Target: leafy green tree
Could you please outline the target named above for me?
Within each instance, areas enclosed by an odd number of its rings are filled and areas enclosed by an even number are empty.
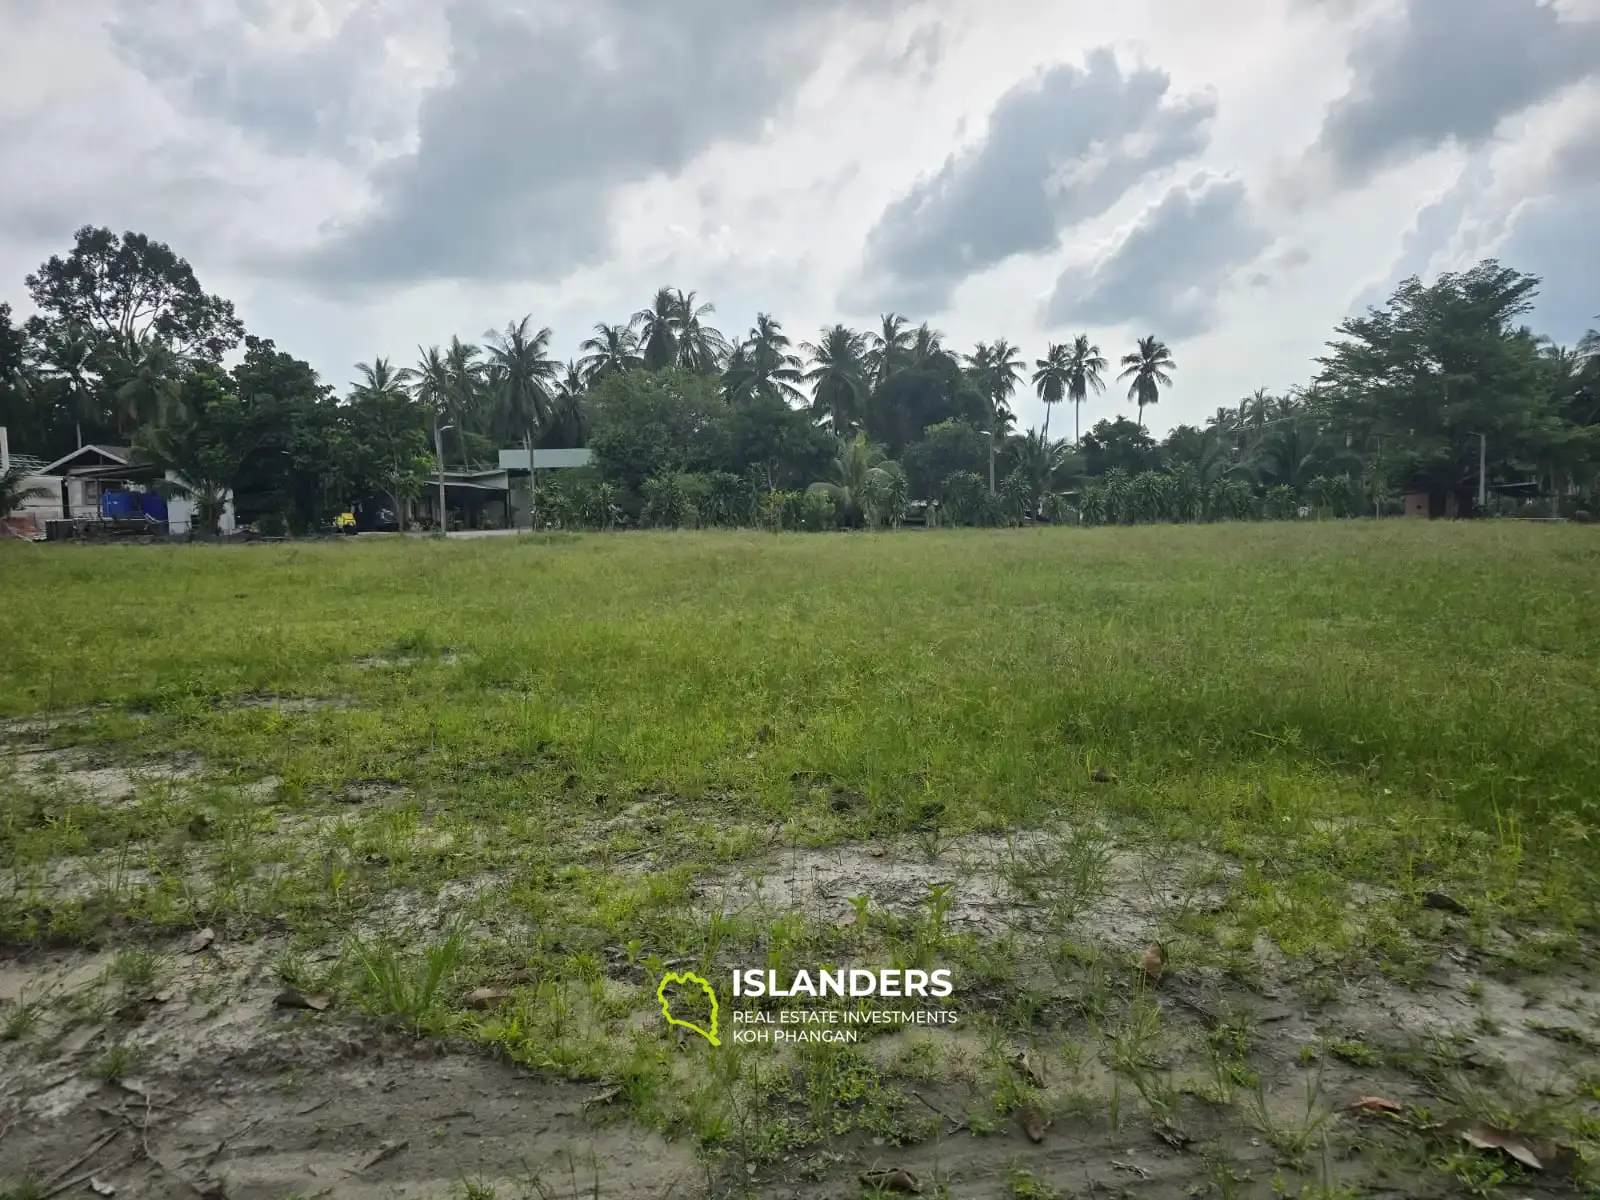
[[[1354,450],[1375,453],[1380,445],[1398,480],[1470,503],[1476,484],[1480,433],[1486,439],[1491,477],[1516,479],[1541,430],[1559,427],[1562,418],[1554,403],[1549,367],[1541,361],[1538,340],[1518,322],[1537,294],[1539,278],[1505,267],[1491,258],[1464,272],[1443,274],[1430,285],[1415,277],[1401,283],[1386,303],[1342,322],[1319,365],[1324,409],[1349,433]]]
[[[1084,457],[1086,473],[1092,476],[1104,476],[1114,469],[1120,469],[1127,473],[1135,473],[1154,465],[1156,457],[1156,442],[1138,425],[1120,416],[1112,420],[1102,419],[1081,439],[1080,446]]]
[[[235,492],[244,464],[266,436],[266,423],[210,370],[203,368],[185,376],[163,422],[142,426],[133,445],[139,457],[177,478],[164,483],[164,490],[194,499],[199,524],[212,534],[217,534],[228,502]]]
[[[1138,425],[1143,429],[1143,410],[1159,401],[1161,387],[1170,387],[1172,383],[1171,373],[1177,368],[1168,347],[1152,335],[1138,340],[1136,350],[1121,359],[1122,371],[1118,378],[1131,380],[1127,396],[1138,404]]]
[[[231,390],[263,432],[260,443],[241,466],[234,489],[235,516],[244,523],[277,515],[295,533],[325,525],[351,497],[340,411],[331,388],[323,384],[310,364],[278,349],[272,340],[246,336],[244,358],[232,371]]]
[[[426,430],[429,414],[413,397],[405,385],[404,373],[394,371],[385,359],[379,358],[371,365],[357,364],[363,380],[353,389],[348,406],[348,453],[360,476],[389,498],[400,531],[406,531],[409,503],[420,494],[434,468]]]
[[[907,446],[902,460],[912,495],[920,500],[933,500],[939,496],[945,480],[957,472],[978,472],[983,469],[987,451],[986,436],[969,423],[961,420],[946,420],[927,427],[923,437]]]
[[[40,314],[35,320],[45,329],[78,328],[115,351],[129,356],[141,341],[151,339],[164,343],[181,357],[212,364],[240,342],[244,330],[230,302],[204,292],[187,261],[177,256],[167,245],[130,231],[118,237],[108,229],[85,226],[76,231],[73,250],[65,257],[52,256],[24,281]]]

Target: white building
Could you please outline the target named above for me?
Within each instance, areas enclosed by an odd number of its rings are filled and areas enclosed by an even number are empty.
[[[161,479],[182,485],[182,481],[172,472],[159,473],[154,467],[134,461],[131,448],[99,444],[86,445],[51,463],[40,465],[37,459],[11,455],[3,432],[0,428],[0,474],[13,462],[23,463],[31,473],[22,481],[25,488],[46,488],[46,495],[27,499],[8,522],[17,532],[43,534],[47,520],[100,519],[106,494],[121,491],[142,495],[156,490],[153,485]],[[152,508],[165,514],[165,532],[178,537],[192,532],[198,506],[190,499],[171,496]],[[231,496],[226,503],[220,524],[222,534],[236,530]],[[153,527],[163,523],[151,517]]]

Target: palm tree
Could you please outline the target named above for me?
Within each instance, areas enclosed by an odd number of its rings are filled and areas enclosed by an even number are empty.
[[[889,376],[909,359],[914,334],[906,326],[906,319],[894,312],[880,316],[880,330],[870,335],[870,343],[864,358],[864,364],[874,387],[882,386]]]
[[[715,312],[714,304],[695,304],[697,293],[677,291],[675,298],[675,328],[677,365],[696,374],[712,374],[719,370],[728,352],[727,340],[720,331],[702,322],[702,318]]]
[[[1045,407],[1045,418],[1042,435],[1047,439],[1050,416],[1054,406],[1066,397],[1070,349],[1065,344],[1048,343],[1046,357],[1036,360],[1032,382],[1037,395]]]
[[[4,532],[3,520],[20,508],[26,501],[36,498],[43,498],[51,494],[51,489],[44,486],[24,486],[27,473],[21,466],[11,466],[4,473],[0,473],[0,532]]]
[[[639,351],[638,337],[631,325],[601,323],[594,325],[594,334],[579,345],[583,355],[578,361],[586,385],[591,386],[610,376],[623,373],[643,365],[644,360]]]
[[[1075,413],[1074,444],[1079,442],[1079,423],[1082,405],[1091,391],[1100,395],[1104,390],[1103,373],[1109,365],[1097,345],[1093,344],[1085,333],[1075,337],[1068,359],[1067,382],[1067,394],[1074,404]]]
[[[790,351],[791,340],[782,332],[781,324],[769,314],[758,312],[756,323],[742,347],[743,352],[741,365],[742,387],[729,390],[733,395],[769,395],[788,402],[803,401],[804,395],[799,385],[803,378],[802,361]]]
[[[445,409],[455,427],[462,467],[469,467],[465,436],[469,424],[479,433],[480,402],[483,397],[483,366],[479,361],[480,349],[475,345],[463,342],[454,335],[445,354],[447,380],[444,401]]]
[[[1003,338],[990,345],[981,341],[967,358],[967,364],[974,382],[988,404],[989,430],[989,480],[991,495],[996,491],[995,466],[997,442],[1014,419],[1007,401],[1014,392],[1024,367],[1016,348]]]
[[[82,423],[84,419],[99,419],[93,375],[96,344],[88,331],[79,326],[73,325],[45,337],[38,365],[41,375],[64,393],[68,409],[73,415],[78,449],[83,447]]]
[[[819,343],[803,343],[800,348],[813,363],[801,378],[812,387],[811,411],[820,419],[826,419],[836,434],[843,434],[860,423],[867,386],[865,362],[866,344],[863,335],[840,324],[823,329]]]
[[[907,365],[913,367],[926,367],[934,365],[938,360],[949,357],[943,346],[943,334],[924,322],[913,331],[907,355]]]
[[[161,339],[144,334],[129,343],[126,354],[119,354],[108,363],[107,382],[115,402],[115,413],[120,430],[128,432],[145,422],[158,422],[167,418],[177,398],[183,366],[182,360]]]
[[[845,518],[854,524],[855,519],[866,514],[874,505],[874,501],[895,493],[894,476],[901,473],[898,465],[888,460],[883,447],[869,442],[865,433],[857,433],[853,439],[841,443],[833,464],[833,477],[829,480],[812,483],[808,490],[829,495]]]
[[[677,360],[677,326],[680,307],[679,293],[669,287],[661,287],[657,291],[649,307],[635,313],[630,323],[639,327],[638,344],[642,352],[644,366],[651,371],[673,366]]]
[[[488,331],[485,336],[489,344],[489,371],[497,414],[504,428],[521,431],[530,456],[530,521],[536,522],[536,488],[532,470],[532,454],[538,442],[538,433],[551,416],[550,387],[560,368],[548,353],[552,332],[548,327],[531,330],[531,315],[508,324],[503,331]]]
[[[376,357],[372,364],[357,363],[355,369],[361,377],[359,381],[352,384],[353,396],[358,399],[371,396],[398,397],[409,395],[408,386],[414,374],[410,369],[395,370],[386,358]]]
[[[449,366],[439,347],[435,345],[425,349],[418,345],[419,359],[417,365],[409,371],[413,396],[434,416],[443,416],[447,410],[447,399],[450,385]]]
[[[1157,403],[1161,386],[1172,386],[1171,373],[1177,367],[1167,346],[1152,335],[1139,339],[1136,351],[1122,357],[1121,364],[1124,368],[1118,379],[1132,379],[1127,396],[1138,403],[1138,426],[1143,430],[1143,413],[1145,406]]]

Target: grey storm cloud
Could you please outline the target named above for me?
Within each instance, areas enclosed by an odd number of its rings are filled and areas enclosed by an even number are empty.
[[[1254,259],[1270,239],[1253,217],[1244,185],[1237,179],[1200,175],[1185,186],[1175,187],[1144,213],[1129,233],[1087,275],[1072,269],[1061,275],[1043,314],[1048,325],[1133,323],[1168,341],[1204,333],[1215,323],[1215,295],[1232,271]]]
[[[1353,77],[1351,90],[1329,108],[1317,143],[1346,183],[1360,183],[1383,167],[1452,142],[1471,147],[1489,140],[1501,120],[1524,110],[1600,69],[1600,21],[1565,21],[1547,0],[1405,0],[1403,11],[1358,33],[1348,58]]]
[[[1089,54],[1083,67],[1060,64],[1014,86],[995,106],[982,141],[970,150],[951,155],[936,174],[919,181],[883,212],[868,238],[862,275],[870,299],[924,311],[942,309],[959,282],[1014,255],[1051,249],[1064,229],[1104,212],[1145,176],[1203,151],[1216,104],[1209,96],[1172,97],[1168,74],[1146,66],[1124,72],[1110,49],[1100,47]]]
[[[1556,150],[1552,160],[1551,194],[1519,206],[1511,220],[1509,232],[1495,254],[1506,265],[1541,276],[1542,284],[1534,305],[1537,326],[1561,342],[1575,342],[1587,329],[1600,328],[1600,290],[1593,281],[1600,278],[1600,226],[1594,215],[1600,208],[1600,126],[1591,125]]]
[[[263,0],[238,0],[234,6],[205,5],[196,0],[120,0],[107,26],[112,46],[124,62],[177,98],[186,108],[232,124],[273,152],[292,154],[312,152],[339,158],[352,157],[359,139],[391,138],[403,132],[402,114],[384,103],[397,92],[382,50],[386,35],[415,14],[414,0],[364,0],[347,16],[332,37],[305,45],[266,50],[255,35],[273,23],[273,11]]]
[[[881,12],[895,0],[746,0],[738,4],[701,0],[664,5],[648,0],[604,0],[516,9],[486,0],[457,0],[447,8],[451,77],[420,104],[416,153],[381,166],[373,178],[377,203],[363,218],[335,232],[305,260],[304,271],[331,284],[405,282],[434,278],[493,280],[552,278],[606,255],[609,241],[608,197],[618,186],[679,170],[719,140],[752,138],[815,69],[827,44],[827,22]]]

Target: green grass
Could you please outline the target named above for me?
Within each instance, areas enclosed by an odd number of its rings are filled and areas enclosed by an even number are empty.
[[[1600,776],[1600,539],[1588,528],[1394,521],[821,536],[700,533],[164,548],[0,545],[0,718],[55,714],[63,723],[30,737],[68,753],[56,768],[198,764],[198,777],[140,781],[136,806],[56,790],[49,774],[0,782],[0,946],[110,944],[113,978],[132,997],[164,984],[163,938],[208,926],[273,938],[280,981],[420,1035],[464,1035],[536,1069],[609,1083],[631,1120],[694,1137],[707,1153],[766,1164],[843,1137],[915,1142],[945,1123],[906,1089],[960,1087],[940,1104],[983,1134],[1007,1129],[1019,1104],[1111,1126],[1231,1107],[1306,1184],[1334,1128],[1294,1081],[1287,1109],[1265,1075],[1301,1055],[1348,1072],[1438,1072],[1420,1052],[1325,1030],[1317,1045],[1267,1046],[1275,1030],[1226,1011],[1204,1028],[1130,979],[1131,962],[1082,922],[1110,896],[1138,905],[1178,975],[1258,988],[1263,944],[1284,961],[1283,987],[1314,1008],[1348,979],[1381,972],[1401,987],[1421,980],[1444,947],[1464,948],[1507,976],[1581,968],[1596,929]],[[895,1052],[887,1074],[852,1047],[778,1055],[730,1044],[701,1058],[672,1052],[662,1023],[639,1025],[662,971],[847,962],[957,968],[966,1046]],[[811,847],[840,848],[899,837],[900,854],[950,868],[895,912],[854,893],[842,920],[693,900],[698,883]],[[959,850],[973,832],[1015,838],[993,882],[1054,931],[1044,942],[957,927]],[[1019,1044],[1054,1064],[1042,1092],[1007,1065]],[[30,1039],[40,1014],[20,1006],[4,1014],[6,1038]],[[130,1067],[118,1042],[95,1068],[108,1078]],[[1468,904],[1467,916],[1425,907],[1427,890]],[[500,989],[493,1004],[465,1002],[482,985]],[[1146,897],[1128,877],[1156,874]]]

